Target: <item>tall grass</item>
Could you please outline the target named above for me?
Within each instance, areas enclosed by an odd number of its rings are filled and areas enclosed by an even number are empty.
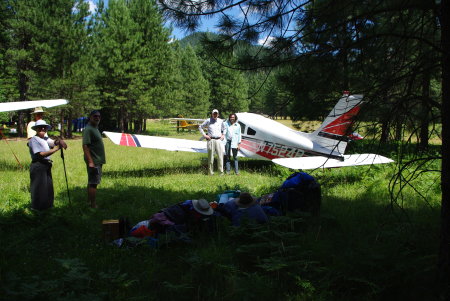
[[[65,158],[71,205],[68,200],[62,160],[57,152],[54,156],[53,174],[55,189],[55,208],[39,214],[29,210],[29,156],[25,141],[8,141],[25,169],[20,169],[7,145],[0,140],[0,223],[1,227],[0,264],[0,299],[9,300],[298,300],[430,300],[434,298],[434,278],[438,245],[440,188],[435,175],[426,175],[415,182],[427,198],[427,203],[410,187],[402,191],[402,203],[391,204],[388,188],[389,181],[397,169],[395,165],[318,170],[312,173],[322,185],[323,199],[321,215],[318,219],[302,214],[273,218],[268,225],[233,228],[225,221],[219,221],[215,233],[194,233],[192,243],[172,242],[155,249],[147,245],[133,248],[117,248],[102,241],[101,220],[126,216],[134,223],[145,219],[163,207],[188,199],[205,198],[212,202],[221,191],[237,188],[259,195],[275,191],[291,171],[268,162],[242,159],[240,176],[206,176],[206,155],[116,146],[105,139],[107,158],[103,180],[98,189],[98,210],[89,209],[86,200],[86,174],[80,139],[69,140]]]

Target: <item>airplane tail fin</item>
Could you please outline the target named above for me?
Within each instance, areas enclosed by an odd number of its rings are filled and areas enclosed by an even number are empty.
[[[343,155],[345,151],[349,139],[348,137],[351,133],[351,127],[355,120],[356,115],[359,113],[363,97],[362,95],[351,95],[344,93],[344,94],[326,118],[320,127],[316,131],[311,134],[313,141],[319,143],[319,144],[332,152],[337,152]]]

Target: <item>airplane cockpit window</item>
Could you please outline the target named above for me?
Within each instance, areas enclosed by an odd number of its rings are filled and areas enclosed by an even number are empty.
[[[241,134],[245,134],[246,125],[243,123],[239,121],[237,122],[240,124],[241,128]]]
[[[247,135],[255,135],[256,133],[256,131],[249,127],[247,131]]]

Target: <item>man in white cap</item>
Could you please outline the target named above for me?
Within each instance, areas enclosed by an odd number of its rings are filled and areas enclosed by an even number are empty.
[[[42,107],[36,107],[32,113],[31,114],[33,118],[32,117],[33,120],[28,123],[27,128],[27,139],[29,139],[36,135],[37,133],[32,128],[36,123],[38,120],[42,120],[44,115],[45,111],[43,111]],[[47,132],[45,136],[47,137]]]
[[[223,146],[222,142],[226,130],[225,125],[222,119],[218,118],[219,114],[218,110],[214,109],[211,114],[211,118],[206,119],[203,123],[199,125],[199,130],[203,136],[207,140],[208,162],[208,171],[209,175],[213,175],[214,173],[213,167],[214,163],[214,154],[217,153],[218,159],[218,168],[221,176],[223,173]],[[203,127],[207,127],[207,133],[204,132]]]

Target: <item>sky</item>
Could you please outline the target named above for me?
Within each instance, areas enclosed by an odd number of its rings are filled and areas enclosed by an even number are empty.
[[[216,20],[212,19],[207,19],[209,20],[202,20],[202,24],[199,29],[198,31],[205,32],[216,32],[216,30],[214,26]],[[191,33],[186,33],[186,31],[180,28],[173,26],[172,35],[173,38],[177,39],[181,39],[190,34]],[[89,9],[91,13],[95,13],[95,11],[97,7],[98,0],[86,0],[89,4]],[[108,0],[104,0],[105,4],[108,5]],[[170,23],[167,23],[167,27],[170,27]]]
[[[198,30],[200,32],[217,32],[215,25],[218,19],[214,18],[209,19],[203,18],[200,26]],[[172,38],[177,39],[181,39],[190,34],[191,33],[188,33],[183,29],[173,26],[172,29]],[[86,0],[89,4],[91,13],[94,13],[97,7],[98,0]],[[258,41],[258,44],[263,44],[265,40],[265,37],[264,37]],[[108,0],[104,0],[104,1],[106,5],[108,4]],[[170,23],[167,23],[167,27],[170,27]]]

